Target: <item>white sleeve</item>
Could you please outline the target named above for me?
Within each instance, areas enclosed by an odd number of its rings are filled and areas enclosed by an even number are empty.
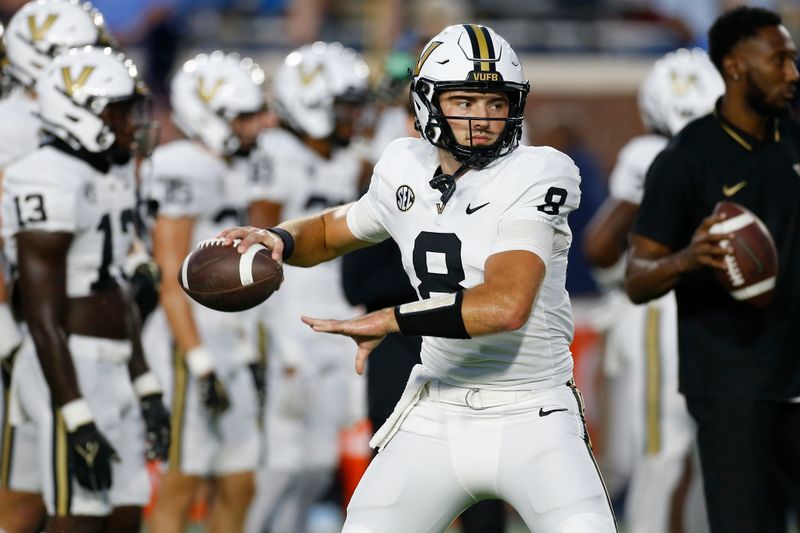
[[[542,260],[547,269],[554,245],[555,235],[555,229],[550,225],[541,221],[529,220],[522,220],[508,223],[502,226],[490,254],[516,250],[520,250],[532,252]]]
[[[541,222],[550,226],[556,231],[567,234],[571,233],[567,224],[567,215],[579,206],[581,196],[579,171],[570,158],[553,149],[531,161],[531,166],[518,167],[519,174],[513,184],[528,183],[527,187],[517,185],[512,188],[522,190],[511,202],[501,217],[499,227],[502,234],[505,225],[523,220]]]
[[[45,173],[34,176],[18,176],[12,171],[5,177],[3,201],[6,206],[3,210],[8,219],[3,220],[4,225],[8,225],[7,236],[28,230],[75,233],[79,226],[79,203],[83,196],[83,191],[78,192],[73,182],[62,177],[49,176]]]
[[[368,191],[357,201],[351,205],[347,213],[347,223],[350,230],[356,238],[363,241],[376,243],[386,240],[390,235],[380,215],[381,211],[379,198],[377,193],[379,177],[374,174]]]
[[[612,198],[635,204],[641,204],[644,192],[644,184],[647,171],[657,155],[665,148],[668,142],[666,138],[654,135],[644,135],[631,140],[621,149],[614,169],[609,179],[609,191]]]
[[[616,164],[609,179],[609,192],[611,197],[616,199],[626,201],[635,204],[640,204],[643,196],[644,177],[647,169],[647,165],[643,165],[634,158],[632,151],[623,149],[620,153]]]

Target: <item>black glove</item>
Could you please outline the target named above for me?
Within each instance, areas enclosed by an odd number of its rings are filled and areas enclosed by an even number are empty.
[[[224,386],[213,371],[198,379],[200,395],[201,400],[207,409],[215,416],[219,415],[226,411],[231,406]]]
[[[68,435],[70,468],[79,484],[90,491],[97,492],[110,489],[112,483],[112,461],[120,461],[119,457],[114,449],[108,441],[99,431],[93,421],[80,426]]]
[[[133,298],[138,308],[141,322],[143,323],[146,319],[156,308],[159,301],[160,273],[157,266],[152,262],[146,262],[139,265],[132,273],[129,280],[130,288]]]
[[[259,413],[263,410],[266,400],[266,370],[264,365],[260,363],[252,363],[248,365],[256,391]]]
[[[16,355],[21,347],[21,343],[12,349],[12,351],[8,355],[0,359],[0,377],[5,391],[9,391],[11,386],[11,381]]]
[[[162,394],[158,393],[146,396],[141,399],[141,407],[142,415],[146,428],[146,448],[145,455],[148,460],[166,460],[169,452],[171,432],[170,431],[170,415],[163,403]]]

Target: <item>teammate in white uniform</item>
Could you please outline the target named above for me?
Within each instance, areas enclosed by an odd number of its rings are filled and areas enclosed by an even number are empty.
[[[200,241],[214,236],[221,228],[246,216],[246,175],[233,161],[234,154],[254,147],[264,105],[263,89],[264,73],[252,60],[218,52],[190,59],[175,76],[170,87],[174,120],[187,138],[157,147],[147,179],[159,208],[153,232],[154,257],[162,272],[161,307],[149,320],[144,331],[149,361],[169,387],[173,418],[169,468],[163,480],[150,525],[150,532],[184,531],[188,511],[198,487],[205,477],[213,477],[215,493],[210,523],[211,531],[240,532],[253,490],[253,475],[259,456],[258,408],[255,387],[248,365],[255,361],[255,320],[246,313],[221,313],[204,308],[187,299],[177,281],[183,259]]]
[[[474,501],[495,497],[513,504],[531,530],[538,533],[591,531],[597,533],[616,531],[615,520],[591,452],[579,394],[572,383],[572,324],[569,299],[565,289],[566,258],[571,238],[566,216],[580,204],[579,171],[568,157],[548,147],[518,147],[525,100],[528,89],[518,58],[507,42],[485,26],[468,24],[448,27],[430,41],[417,62],[411,88],[419,131],[426,139],[400,139],[390,145],[375,168],[369,192],[357,202],[267,230],[235,227],[220,234],[228,239],[242,238],[240,252],[257,242],[273,250],[273,257],[307,267],[392,236],[400,247],[406,272],[422,300],[343,321],[302,318],[315,330],[351,336],[357,343],[356,370],[362,373],[369,353],[389,331],[423,335],[422,364],[416,367],[394,413],[371,442],[381,450],[371,464],[349,504],[345,533],[437,532],[445,530],[451,520]]]
[[[36,114],[35,82],[56,54],[73,46],[96,44],[106,39],[101,17],[89,4],[60,0],[44,0],[28,2],[13,15],[3,39],[7,50],[7,73],[10,83],[10,91],[0,103],[0,180],[6,167],[37,149],[39,145],[41,124]],[[11,429],[6,406],[1,408],[0,440],[3,444],[0,457],[0,527],[16,531],[34,531],[46,512],[40,496],[41,482],[37,463],[35,426],[30,424]],[[0,285],[0,356],[5,374],[0,390],[8,393],[5,382],[9,382],[15,358],[8,357],[21,341],[21,334],[5,299],[5,278],[9,273],[0,255]],[[0,406],[7,405],[0,400]]]
[[[695,426],[686,409],[684,397],[678,392],[677,309],[673,292],[645,305],[634,306],[621,291],[623,268],[614,288],[628,304],[617,312],[606,334],[606,356],[621,373],[614,381],[621,402],[612,406],[611,416],[632,421],[632,433],[617,437],[632,440],[633,459],[632,472],[625,509],[626,530],[635,533],[661,533],[686,528],[687,532],[706,530],[699,487],[699,471],[687,472],[692,459]],[[645,175],[652,161],[666,146],[671,136],[692,120],[710,112],[724,89],[721,77],[705,53],[699,49],[689,50],[682,49],[668,54],[654,64],[639,90],[639,105],[643,120],[650,133],[631,139],[620,152],[617,164],[610,178],[610,196],[593,221],[585,237],[584,247],[590,260],[599,267],[610,267],[623,258],[632,224],[642,199]],[[692,501],[682,501],[685,481],[685,475],[693,475]],[[671,524],[671,511],[677,508],[683,512],[679,524]]]
[[[141,509],[149,499],[149,478],[144,467],[145,449],[144,428],[136,398],[161,394],[154,376],[145,370],[131,383],[128,364],[133,351],[140,348],[132,307],[124,293],[120,270],[130,249],[135,201],[133,166],[130,161],[134,139],[133,111],[140,94],[135,65],[107,48],[75,49],[56,58],[35,85],[43,128],[53,136],[37,151],[6,169],[2,207],[6,252],[19,271],[19,287],[30,336],[25,339],[12,380],[11,400],[12,422],[32,421],[37,426],[39,461],[45,502],[50,519],[49,530],[100,531],[113,508],[125,508],[116,526],[119,531],[138,531]]]
[[[336,260],[311,270],[287,266],[284,274],[295,281],[278,291],[266,306],[266,323],[269,333],[269,381],[266,419],[266,462],[259,471],[257,493],[248,517],[247,532],[287,533],[304,531],[310,508],[331,483],[339,457],[339,435],[342,428],[353,421],[349,415],[351,400],[365,402],[364,392],[354,399],[349,340],[342,338],[326,338],[316,335],[296,319],[300,314],[310,312],[325,316],[346,316],[354,313],[342,290],[340,261]],[[276,73],[272,86],[275,107],[282,121],[281,127],[270,129],[260,136],[257,157],[268,173],[250,192],[254,224],[273,226],[281,220],[309,216],[327,208],[353,201],[358,195],[358,182],[364,166],[355,151],[346,145],[352,135],[351,119],[367,90],[368,67],[359,54],[336,43],[319,42],[291,52]]]

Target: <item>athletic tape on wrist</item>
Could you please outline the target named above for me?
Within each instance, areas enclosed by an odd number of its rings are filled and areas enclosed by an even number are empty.
[[[9,305],[5,303],[0,303],[0,359],[8,356],[12,350],[22,342],[22,337],[17,324],[13,317]]]
[[[196,377],[200,377],[206,375],[212,371],[214,367],[213,360],[207,350],[202,346],[198,346],[191,349],[186,355],[186,363],[191,373]]]
[[[137,377],[133,382],[133,387],[135,392],[140,399],[154,394],[162,394],[163,390],[157,377],[150,371],[149,371]]]
[[[60,407],[60,411],[68,432],[73,432],[79,427],[94,421],[88,404],[84,398],[78,398],[67,403]]]
[[[460,291],[456,293],[405,304],[395,307],[395,316],[401,333],[405,335],[415,335],[465,339],[471,338],[465,327],[461,311],[463,300],[463,292]]]
[[[267,228],[267,232],[268,231],[278,236],[283,242],[284,246],[282,254],[282,259],[285,261],[291,256],[294,251],[295,244],[293,236],[289,232],[284,229],[276,227]]]

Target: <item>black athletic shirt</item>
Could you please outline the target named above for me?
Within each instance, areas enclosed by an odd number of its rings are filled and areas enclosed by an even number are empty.
[[[675,137],[653,163],[647,174],[644,197],[633,232],[652,239],[678,252],[688,245],[695,230],[721,199],[741,203],[763,220],[775,240],[779,257],[779,271],[774,297],[768,308],[762,310],[735,300],[725,291],[708,267],[686,275],[675,287],[678,304],[680,390],[686,394],[784,399],[800,396],[800,124],[787,118],[771,120],[763,142],[754,139],[725,120],[716,112],[691,123]]]

